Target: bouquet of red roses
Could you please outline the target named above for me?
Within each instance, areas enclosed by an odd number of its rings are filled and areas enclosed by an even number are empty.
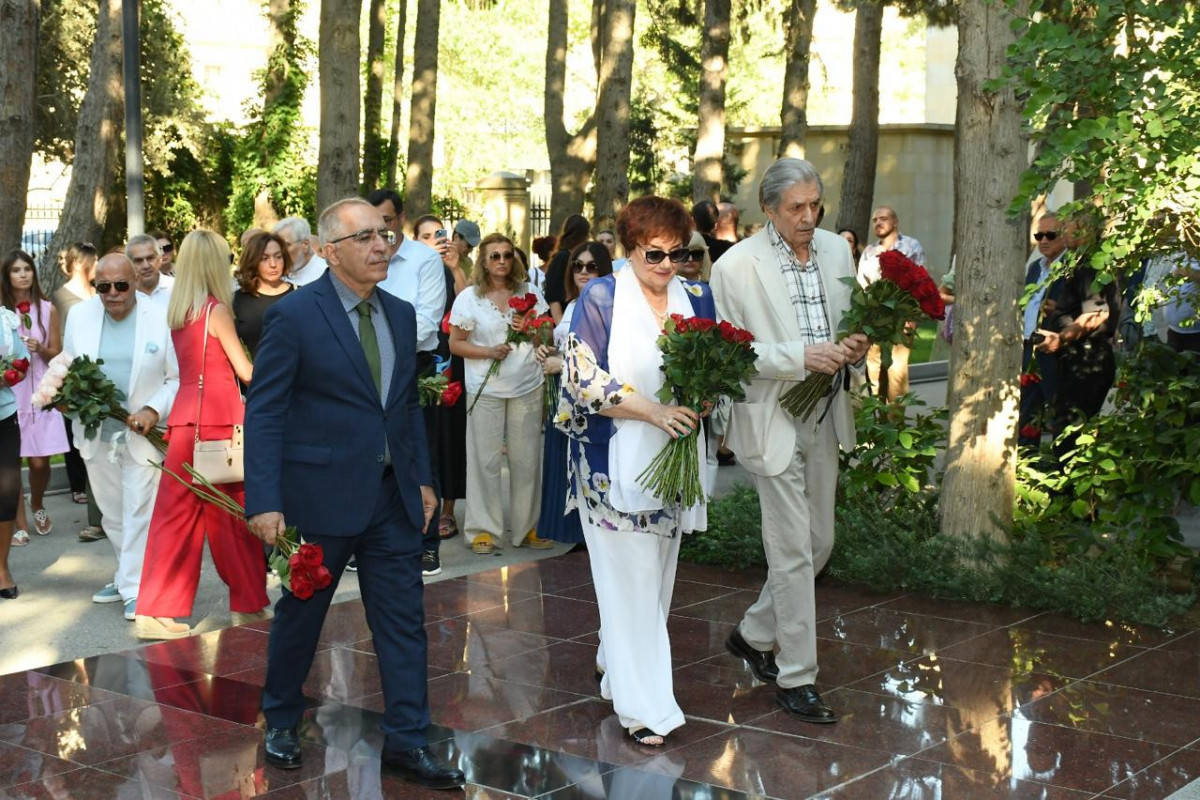
[[[744,383],[754,375],[757,355],[751,347],[754,338],[752,334],[727,322],[672,314],[657,342],[662,354],[662,369],[666,380],[657,395],[662,403],[676,402],[699,413],[707,412],[723,395],[739,401],[745,397]],[[697,427],[690,434],[669,440],[637,480],[658,499],[687,508],[705,500],[699,473]]]
[[[0,358],[0,374],[3,378],[5,384],[10,387],[14,386],[24,380],[29,369],[30,363],[27,358],[18,358],[14,359],[9,356]]]
[[[536,310],[538,296],[532,292],[519,297],[515,296],[509,300],[509,306],[512,312],[512,323],[507,333],[506,343],[512,345],[528,343],[534,346],[551,342],[555,323],[550,315],[537,315]],[[494,358],[468,410],[468,415],[472,412],[485,387],[492,377],[499,372],[501,360]]]
[[[935,283],[925,269],[897,251],[891,250],[880,255],[881,278],[863,289],[853,277],[842,278],[852,289],[850,306],[838,327],[843,337],[860,332],[881,349],[880,386],[879,397],[886,397],[887,372],[892,362],[892,347],[897,344],[912,345],[913,327],[908,323],[922,315],[938,320],[945,317],[945,307]],[[788,413],[805,420],[810,416],[821,398],[829,394],[835,375],[813,372],[805,380],[782,395],[781,404]]]
[[[434,375],[418,378],[418,385],[419,401],[422,406],[438,405],[445,406],[454,406],[460,398],[464,388],[460,381],[450,381],[446,373],[435,373]]]
[[[267,563],[280,576],[281,584],[301,600],[308,600],[316,592],[327,588],[332,582],[332,575],[323,564],[323,550],[320,545],[300,542],[297,528],[290,526],[278,537]],[[241,520],[245,521],[245,510],[240,504],[201,475],[190,464],[184,463],[184,468],[191,478],[191,483],[161,464],[151,463],[170,477],[178,481],[201,499],[214,505]]]

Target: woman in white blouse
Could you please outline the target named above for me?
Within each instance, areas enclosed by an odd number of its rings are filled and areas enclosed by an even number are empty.
[[[544,549],[553,548],[553,542],[537,537],[536,529],[541,497],[542,417],[542,367],[535,358],[534,347],[528,343],[508,344],[506,340],[515,315],[508,301],[530,293],[537,297],[536,314],[548,314],[548,306],[537,289],[529,284],[513,243],[498,232],[482,239],[472,285],[457,296],[450,314],[450,352],[464,359],[466,384],[464,402],[470,403],[483,385],[482,394],[467,419],[467,489],[464,540],[476,554],[490,554],[504,533],[501,482],[502,467],[507,463],[510,481],[509,505],[512,545]],[[484,383],[493,361],[500,361],[499,371]]]

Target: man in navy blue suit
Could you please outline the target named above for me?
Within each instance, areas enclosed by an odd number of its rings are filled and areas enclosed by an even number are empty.
[[[464,784],[464,774],[440,761],[428,748],[427,660],[421,577],[421,532],[436,510],[423,421],[416,388],[415,315],[411,305],[375,288],[387,275],[389,245],[394,237],[377,209],[360,199],[347,199],[332,205],[322,213],[317,228],[328,268],[327,274],[275,305],[266,314],[246,411],[246,511],[251,531],[269,545],[292,523],[306,541],[321,545],[333,584],[304,601],[286,591],[276,606],[268,649],[268,673],[262,701],[267,724],[265,743],[267,764],[288,769],[301,766],[301,747],[297,729],[305,707],[302,689],[313,659],[326,612],[348,560],[357,556],[362,597],[378,657],[385,701],[383,764],[404,778],[432,788],[455,788]]]

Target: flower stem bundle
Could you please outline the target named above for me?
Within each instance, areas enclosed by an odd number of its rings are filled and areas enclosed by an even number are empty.
[[[538,296],[532,292],[519,297],[513,297],[509,301],[513,321],[507,332],[506,343],[515,346],[526,342],[533,345],[546,344],[551,342],[555,323],[550,315],[536,315]],[[493,359],[476,394],[472,400],[467,413],[471,413],[491,378],[500,371],[501,359]]]
[[[743,384],[755,374],[756,354],[752,348],[753,335],[729,323],[673,314],[667,321],[658,340],[665,380],[657,398],[664,403],[675,402],[701,413],[709,411],[723,395],[739,401],[745,396]],[[699,427],[690,433],[670,440],[638,477],[638,481],[659,500],[685,508],[706,501],[700,478],[698,451]]]

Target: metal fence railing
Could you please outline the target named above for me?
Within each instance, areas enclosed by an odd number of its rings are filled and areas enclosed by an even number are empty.
[[[29,206],[26,211],[20,244],[20,248],[32,255],[37,263],[41,263],[43,254],[49,246],[58,225],[62,210],[61,206]]]

